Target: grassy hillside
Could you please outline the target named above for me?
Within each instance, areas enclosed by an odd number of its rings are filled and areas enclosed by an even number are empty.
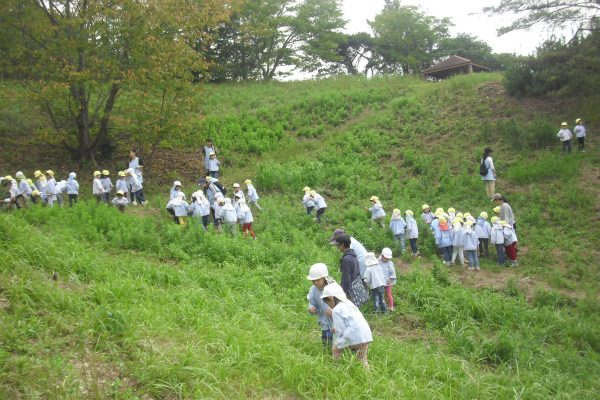
[[[600,284],[598,211],[600,164],[592,119],[589,152],[562,157],[554,138],[557,122],[593,116],[572,114],[578,105],[554,101],[517,100],[505,97],[497,75],[472,75],[434,84],[406,78],[359,79],[346,78],[309,82],[207,86],[202,89],[203,107],[191,118],[193,129],[163,143],[160,178],[150,188],[152,208],[120,214],[115,210],[84,202],[73,209],[32,209],[0,216],[0,398],[432,398],[596,398],[600,380]],[[349,355],[336,364],[321,346],[316,320],[306,312],[307,270],[312,263],[324,261],[337,279],[339,252],[326,243],[333,229],[342,225],[374,252],[393,243],[389,232],[370,226],[366,208],[370,195],[379,195],[389,215],[392,208],[419,210],[422,203],[478,213],[492,208],[477,174],[477,160],[484,146],[493,146],[499,177],[498,190],[509,198],[519,223],[520,267],[504,270],[486,259],[479,274],[443,267],[436,258],[432,239],[421,226],[421,260],[406,256],[395,259],[400,280],[394,290],[398,311],[385,317],[366,314],[376,338],[370,350],[371,371],[367,372]],[[250,177],[256,182],[264,212],[255,214],[258,242],[174,227],[162,210],[168,178],[183,177],[186,194],[193,191],[195,152],[208,134],[221,149],[225,168],[223,180],[227,185]],[[329,207],[322,227],[304,214],[300,204],[302,186],[309,185],[324,195]]]

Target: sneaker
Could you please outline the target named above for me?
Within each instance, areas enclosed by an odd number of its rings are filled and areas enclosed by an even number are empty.
[[[468,271],[469,269],[470,271],[475,269],[472,267],[468,267]]]
[[[148,203],[148,201],[143,201],[142,204],[144,206],[146,206]]]
[[[138,205],[137,201],[134,200],[132,203],[133,206],[137,206]]]
[[[476,272],[477,271],[480,271],[480,267],[475,267]]]

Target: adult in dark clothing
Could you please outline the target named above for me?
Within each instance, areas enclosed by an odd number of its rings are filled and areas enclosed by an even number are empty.
[[[335,244],[343,254],[340,261],[341,281],[341,285],[347,297],[351,299],[353,295],[351,290],[352,284],[355,280],[360,278],[360,271],[358,261],[355,252],[350,248],[351,242],[350,237],[344,234],[335,237]]]

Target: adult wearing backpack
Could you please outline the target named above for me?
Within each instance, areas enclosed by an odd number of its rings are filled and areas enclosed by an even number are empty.
[[[494,195],[495,189],[496,173],[492,157],[491,158],[492,149],[488,147],[484,149],[483,155],[480,161],[480,174],[485,184],[486,195],[490,198]]]

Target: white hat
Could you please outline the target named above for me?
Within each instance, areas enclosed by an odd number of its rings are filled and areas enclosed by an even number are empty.
[[[185,198],[185,193],[184,193],[180,191],[180,192],[177,193],[177,197]]]
[[[225,204],[231,204],[231,199],[229,198],[225,198],[224,200]]]
[[[25,179],[25,177],[22,171],[18,171],[15,175],[17,179]]]
[[[75,179],[76,177],[76,173],[74,172],[70,172],[69,174],[69,178]]]
[[[233,188],[240,188],[240,184],[238,183],[234,183],[233,186]]]
[[[309,274],[307,277],[307,279],[312,281],[318,279],[326,277],[329,275],[327,266],[323,263],[316,263],[311,266],[309,270]]]
[[[182,186],[181,182],[179,181],[174,181],[173,185],[174,187],[178,186]]]
[[[382,256],[386,258],[387,259],[391,259],[392,257],[392,251],[391,249],[386,247],[382,249]]]
[[[380,262],[377,259],[377,258],[374,253],[370,252],[365,255],[365,264],[368,266],[376,265]]]
[[[322,299],[329,297],[334,297],[347,304],[356,310],[357,308],[346,296],[342,288],[339,284],[334,282],[329,284],[325,287],[321,296]]]

